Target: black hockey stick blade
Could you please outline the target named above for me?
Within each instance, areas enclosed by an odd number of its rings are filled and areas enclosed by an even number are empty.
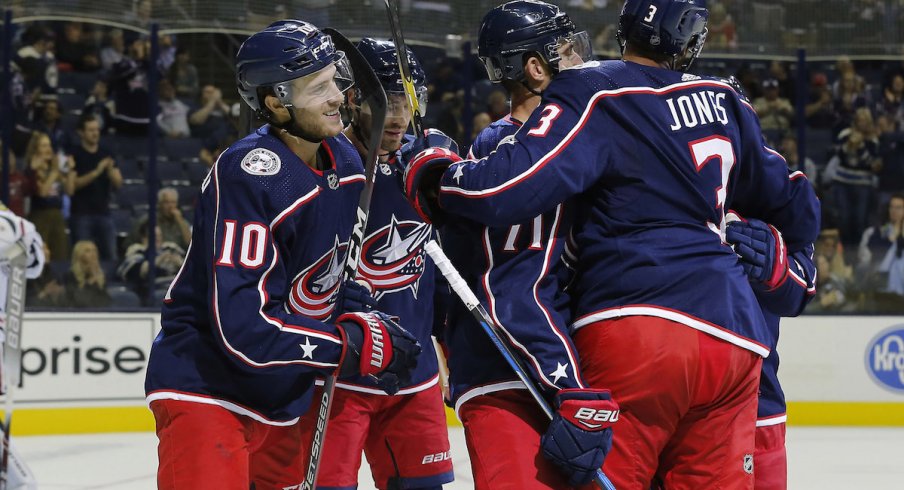
[[[356,223],[349,241],[343,275],[343,279],[355,279],[373,190],[378,153],[383,132],[387,105],[385,93],[371,67],[351,42],[335,29],[324,27],[323,32],[331,37],[334,45],[337,49],[344,52],[353,72],[356,93],[359,98],[356,102],[360,105],[368,104],[372,115],[371,131],[365,164],[365,185],[360,197],[356,215]],[[334,373],[325,377],[321,396],[318,401],[318,416],[312,439],[308,463],[303,481],[300,486],[300,490],[315,490],[320,465],[337,377]]]
[[[402,31],[399,16],[398,2],[393,0],[384,0],[386,8],[388,13],[392,38],[396,49],[396,56],[400,71],[402,75],[402,80],[408,104],[412,114],[412,121],[415,137],[419,138],[423,138],[423,127],[421,110],[408,60],[407,49]]]

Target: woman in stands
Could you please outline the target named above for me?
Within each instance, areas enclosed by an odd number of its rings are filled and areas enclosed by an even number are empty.
[[[63,281],[66,292],[67,307],[94,308],[105,307],[111,305],[111,299],[106,289],[106,279],[105,274],[100,264],[97,247],[92,241],[84,240],[75,243],[73,249],[71,267],[64,277]]]
[[[71,196],[75,188],[74,162],[71,156],[56,153],[47,134],[39,132],[33,132],[25,154],[29,174],[35,184],[31,202],[31,210],[28,219],[35,224],[37,230],[49,247],[53,256],[59,260],[69,260],[69,244],[66,231],[67,226],[62,213],[64,195]]]

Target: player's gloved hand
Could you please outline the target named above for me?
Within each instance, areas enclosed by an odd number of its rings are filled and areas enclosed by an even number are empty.
[[[726,240],[733,248],[740,258],[740,262],[745,272],[752,281],[761,282],[767,289],[772,289],[780,285],[787,275],[788,271],[788,262],[787,251],[781,233],[774,227],[760,220],[750,218],[745,220],[741,219],[729,222],[726,231]]]
[[[570,485],[576,486],[589,483],[602,465],[605,458],[612,446],[612,426],[619,418],[619,407],[612,399],[609,390],[587,389],[565,389],[558,392],[555,398],[556,412],[546,432],[541,438],[541,448],[545,457],[561,468],[568,476]]]
[[[389,316],[379,311],[366,313],[359,312],[342,314],[337,320],[337,324],[344,333],[345,346],[339,365],[339,377],[362,376],[374,376],[380,388],[391,396],[411,380],[411,373],[416,366],[421,347],[416,338],[403,328]]]
[[[350,279],[345,281],[339,289],[336,299],[333,316],[337,317],[345,313],[354,312],[368,312],[376,309],[377,305],[377,301],[371,294],[369,289],[364,285],[356,281]]]
[[[438,130],[427,129],[424,136],[404,145],[401,150],[401,156],[402,162],[405,167],[404,178],[405,193],[407,198],[421,218],[428,223],[433,223],[442,219],[437,201],[439,184],[442,174],[451,164],[461,160],[458,154],[458,147],[454,140]]]

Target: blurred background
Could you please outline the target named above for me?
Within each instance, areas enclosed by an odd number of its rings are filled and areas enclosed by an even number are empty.
[[[28,310],[153,310],[158,306],[188,247],[193,208],[200,184],[220,152],[248,130],[234,82],[233,59],[244,37],[279,18],[296,18],[338,29],[350,38],[390,36],[382,0],[302,0],[259,2],[244,0],[2,0],[0,84],[3,144],[2,199],[13,211],[34,221],[44,238],[50,260],[42,278],[29,282]],[[822,200],[824,229],[816,246],[820,291],[806,313],[903,314],[904,306],[904,0],[710,0],[709,36],[694,73],[737,77],[760,116],[766,140],[787,159],[789,167],[805,172]],[[429,103],[425,123],[454,137],[464,149],[483,127],[509,112],[502,88],[492,85],[475,55],[477,30],[483,14],[499,2],[481,0],[401,1],[404,34],[428,73]],[[601,59],[618,58],[615,30],[620,0],[565,0],[557,2],[593,40],[594,53]]]

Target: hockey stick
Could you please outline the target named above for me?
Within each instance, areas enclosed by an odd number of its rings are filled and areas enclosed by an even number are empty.
[[[450,285],[453,290],[459,297],[481,326],[492,342],[535,400],[547,417],[552,420],[554,412],[538,388],[529,378],[526,369],[518,357],[502,336],[499,330],[485,309],[462,277],[436,242],[432,240],[424,247]],[[614,486],[602,471],[598,469],[594,481],[602,490],[615,490]]]
[[[7,253],[7,257],[10,267],[6,306],[5,339],[3,347],[3,356],[2,377],[6,390],[4,394],[5,400],[5,419],[3,426],[2,459],[0,459],[0,490],[6,490],[8,481],[11,425],[13,406],[13,389],[20,383],[21,367],[21,343],[22,321],[25,303],[27,254],[25,247],[21,242],[17,242]]]
[[[401,24],[399,19],[398,2],[390,0],[384,0],[388,14],[392,38],[396,49],[396,56],[400,71],[402,75],[402,81],[409,107],[412,114],[412,122],[415,138],[423,138],[423,128],[421,111],[410,68],[408,62],[407,49],[401,29]]]
[[[375,171],[380,143],[383,133],[387,102],[383,89],[372,69],[350,41],[337,31],[326,27],[323,32],[330,36],[336,48],[344,52],[351,66],[355,79],[355,88],[360,94],[360,104],[368,104],[372,115],[371,129],[365,164],[365,185],[360,197],[356,214],[356,223],[348,243],[346,260],[343,271],[343,280],[352,279],[356,277],[368,214],[374,186]],[[332,374],[325,378],[319,403],[318,416],[312,439],[310,453],[305,478],[300,487],[301,490],[313,490],[316,484],[329,417],[338,374]]]

